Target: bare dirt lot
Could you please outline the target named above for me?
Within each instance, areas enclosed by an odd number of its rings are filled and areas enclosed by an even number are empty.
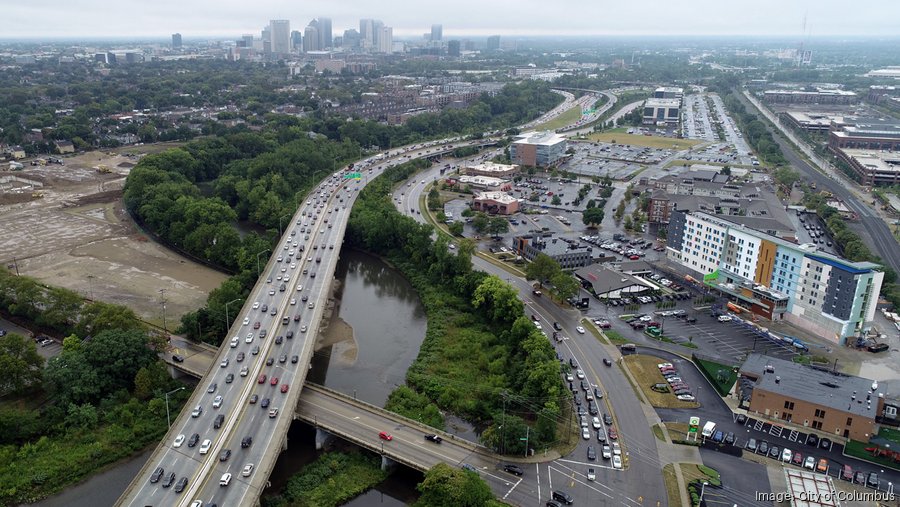
[[[227,275],[193,262],[153,242],[136,227],[124,209],[121,198],[125,177],[140,157],[124,155],[160,151],[168,145],[121,148],[117,153],[93,152],[65,158],[65,165],[29,166],[25,170],[1,174],[17,178],[0,190],[0,262],[50,285],[64,287],[105,302],[124,304],[136,311],[143,319],[159,325],[163,324],[163,294],[166,301],[165,314],[169,330],[175,328],[181,315],[202,305],[210,291],[220,285]]]

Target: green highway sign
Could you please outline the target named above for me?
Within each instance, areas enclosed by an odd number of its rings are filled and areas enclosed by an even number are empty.
[[[344,179],[361,179],[362,177],[361,173],[357,172],[352,172],[344,175]]]

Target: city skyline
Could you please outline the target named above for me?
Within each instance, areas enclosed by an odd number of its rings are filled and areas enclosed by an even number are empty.
[[[787,36],[863,35],[877,37],[897,35],[895,21],[900,15],[900,5],[865,0],[848,9],[846,3],[835,0],[784,2],[776,0],[738,0],[725,7],[716,0],[692,0],[686,4],[653,0],[639,4],[620,4],[613,10],[607,6],[596,4],[559,7],[528,0],[514,4],[474,2],[467,0],[451,4],[429,2],[414,10],[390,2],[376,8],[359,0],[349,0],[338,5],[318,0],[306,3],[301,7],[283,0],[262,0],[249,5],[244,2],[200,0],[181,2],[162,0],[151,5],[133,0],[125,0],[112,4],[98,0],[86,0],[70,6],[59,6],[49,0],[37,0],[28,4],[5,5],[3,39],[105,38],[114,37],[147,38],[166,37],[179,31],[185,39],[231,37],[246,33],[255,33],[271,19],[287,19],[294,26],[305,26],[309,18],[331,17],[335,33],[358,26],[360,18],[379,18],[394,29],[394,37],[414,38],[430,32],[432,25],[443,25],[444,38],[461,37],[566,35],[573,36],[712,36],[716,35]],[[40,33],[34,30],[36,18],[42,20]]]

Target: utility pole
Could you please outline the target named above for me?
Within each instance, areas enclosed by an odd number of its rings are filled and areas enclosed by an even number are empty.
[[[94,299],[92,281],[95,277],[94,275],[87,275],[88,281],[89,279],[90,293],[90,298],[93,302]]]
[[[167,300],[165,298],[165,293],[168,289],[163,288],[158,290],[161,295],[161,303],[162,307],[163,323],[164,331],[168,332],[167,331],[166,314],[166,304]]]
[[[528,458],[528,444],[530,427],[526,425],[526,437],[524,438],[525,444],[525,448],[524,457]]]

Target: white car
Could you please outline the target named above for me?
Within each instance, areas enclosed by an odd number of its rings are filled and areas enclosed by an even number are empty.
[[[693,395],[687,394],[680,394],[682,395],[677,395],[677,399],[683,401],[695,401],[696,399]]]
[[[192,418],[196,418],[200,416],[202,413],[202,408],[199,404],[193,409],[192,414],[191,413]]]
[[[786,448],[785,448],[782,453],[782,461],[788,463],[791,461],[793,453],[790,449]]]
[[[243,366],[240,371],[240,375],[241,377],[245,377],[247,376],[249,372],[249,368],[247,366]]]
[[[583,439],[588,440],[590,440],[591,436],[590,430],[586,427],[583,427],[582,430],[582,435]]]
[[[576,373],[577,378],[582,380],[585,379],[585,375],[583,371],[584,370],[578,369]]]
[[[639,319],[640,322],[648,322],[652,320],[652,317],[648,315],[643,315],[645,316],[641,316]]]
[[[258,309],[260,307],[260,303],[257,301],[253,304],[252,308],[254,309]]]
[[[302,284],[298,284],[296,288],[297,291],[302,291],[303,289],[303,288]]]
[[[222,404],[223,400],[223,396],[221,395],[217,395],[214,400],[213,404],[213,408],[219,408]]]
[[[534,324],[537,329],[541,330],[542,328],[542,327],[541,323],[537,321],[533,321]]]
[[[247,344],[252,343],[253,339],[253,333],[249,333],[246,338],[245,341]]]
[[[721,315],[716,319],[720,322],[729,322],[733,320],[731,316],[725,315]]]
[[[211,447],[211,440],[209,439],[205,439],[202,443],[199,452],[202,456],[208,453]]]
[[[615,456],[621,456],[622,453],[620,444],[618,442],[614,442],[610,445],[612,445],[612,449],[614,457]]]
[[[592,424],[593,428],[599,430],[601,427],[601,423],[599,417],[595,416],[592,419]]]
[[[656,366],[660,369],[667,368],[671,368],[675,366],[671,363],[660,363]]]
[[[290,301],[290,305],[296,305],[296,299],[292,298]]]
[[[220,367],[223,368],[227,367],[229,363],[229,359],[227,357],[223,359],[220,364]]]
[[[576,330],[579,334],[585,334],[585,329],[582,327],[577,325]]]
[[[175,439],[173,444],[174,445],[172,446],[177,448],[182,446],[185,440],[185,435],[183,434],[179,434]]]
[[[594,468],[588,468],[587,472],[586,477],[588,481],[595,481],[596,477]]]
[[[804,468],[806,468],[810,470],[814,470],[816,461],[813,456],[808,456],[805,461],[804,464]]]
[[[613,467],[616,469],[622,469],[622,461],[621,456],[615,455],[613,457]]]
[[[239,337],[236,336],[231,339],[230,346],[232,348],[236,348],[238,345],[239,341]]]
[[[300,329],[301,333],[305,333],[308,329],[306,325],[302,325]]]
[[[248,325],[249,323],[249,316],[248,316],[244,318],[243,321],[242,325]]]
[[[251,475],[254,468],[254,464],[250,463],[248,463],[243,467],[242,472],[242,476],[244,477],[248,477]]]
[[[229,485],[232,477],[232,473],[225,473],[221,476],[219,485],[224,487]]]
[[[612,457],[612,452],[610,446],[604,444],[602,447],[602,457],[605,459],[611,459]]]
[[[291,270],[292,269],[296,268],[296,263],[291,263],[290,268],[291,266]]]

